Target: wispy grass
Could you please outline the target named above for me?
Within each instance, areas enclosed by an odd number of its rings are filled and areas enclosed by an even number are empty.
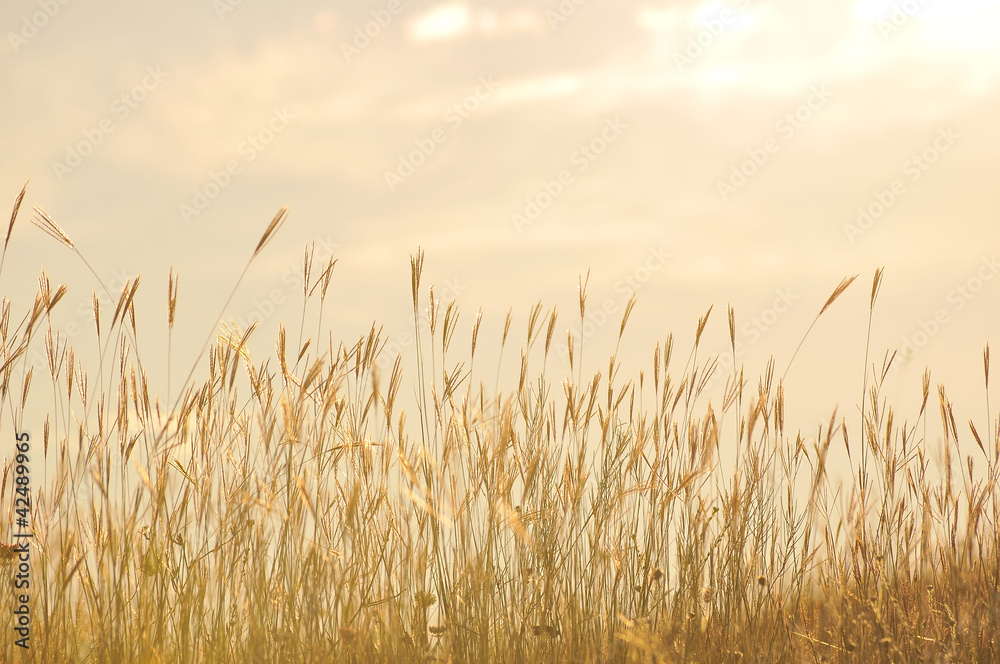
[[[464,334],[457,306],[423,298],[421,250],[410,260],[418,390],[408,403],[399,358],[387,378],[376,369],[385,341],[377,326],[353,343],[305,337],[289,352],[285,326],[279,328],[274,358],[253,357],[248,341],[255,329],[214,331],[164,418],[138,356],[134,303],[141,295],[138,278],[123,290],[109,324],[94,304],[100,366],[87,366],[47,320],[60,295],[43,278],[35,305],[16,329],[9,329],[6,299],[0,326],[3,413],[20,429],[32,382],[23,349],[38,330],[44,334],[54,398],[48,414],[61,428],[41,434],[55,471],[35,487],[31,652],[21,652],[10,637],[0,645],[3,661],[72,662],[427,662],[802,662],[999,661],[1000,579],[999,427],[986,413],[985,439],[970,420],[971,441],[959,433],[944,386],[938,388],[941,446],[928,439],[930,375],[925,373],[919,416],[902,424],[881,394],[892,356],[868,380],[867,353],[861,430],[853,433],[837,412],[812,435],[785,431],[785,387],[770,364],[753,388],[735,366],[719,411],[708,405],[704,389],[715,370],[714,358],[699,362],[698,349],[711,309],[698,321],[694,345],[679,372],[672,369],[673,335],[653,349],[651,374],[623,380],[614,354],[603,371],[585,377],[581,349],[569,335],[570,374],[552,378],[545,366],[558,315],[538,304],[529,311],[517,385],[475,383],[473,369],[482,315],[469,326],[469,358],[458,357],[452,342]],[[323,307],[334,263],[313,271],[306,251],[304,294],[307,306]],[[825,473],[829,454],[843,443],[852,462],[851,483],[834,486]],[[166,321],[171,331],[179,302],[177,276],[170,272]],[[287,215],[282,209],[264,232],[246,267],[262,252]],[[62,243],[75,248],[50,217],[39,212],[40,225]],[[852,281],[847,278],[833,291],[816,321]],[[586,314],[586,279],[580,278],[579,314]],[[619,345],[635,302],[630,300],[618,330]],[[11,616],[13,594],[0,598],[1,614]],[[727,312],[731,346],[735,349],[735,311]],[[508,312],[500,348],[506,346],[514,317]],[[989,386],[989,348],[984,353],[985,389]],[[421,315],[429,316],[430,334],[421,336]],[[882,270],[873,279],[872,313]],[[544,337],[542,357],[531,349]],[[417,429],[406,426],[416,408]]]

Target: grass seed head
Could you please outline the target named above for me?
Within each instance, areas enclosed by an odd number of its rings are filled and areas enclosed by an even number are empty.
[[[0,541],[0,566],[6,567],[11,566],[21,550],[18,546]]]

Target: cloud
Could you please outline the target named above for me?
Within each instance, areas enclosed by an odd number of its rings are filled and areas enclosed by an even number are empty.
[[[449,41],[465,35],[469,32],[472,26],[472,13],[468,4],[464,2],[451,2],[436,5],[417,18],[411,23],[409,33],[412,40],[418,42]]]
[[[451,41],[472,36],[494,37],[522,33],[533,33],[538,34],[546,32],[547,27],[544,17],[536,10],[528,8],[516,8],[503,13],[492,9],[473,10],[467,2],[448,2],[435,5],[412,21],[409,26],[408,35],[411,41],[420,44],[436,42]]]
[[[951,0],[946,3],[939,3],[928,0],[857,0],[852,7],[853,14],[860,19],[877,21],[891,19],[894,13],[934,20],[946,19],[944,20],[968,19],[981,10],[1000,7],[998,0]]]

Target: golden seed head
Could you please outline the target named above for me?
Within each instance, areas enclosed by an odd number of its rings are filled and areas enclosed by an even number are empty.
[[[558,627],[559,626],[545,625],[534,625],[532,629],[533,635],[538,636],[552,637],[556,636],[560,633]]]
[[[158,556],[152,551],[148,551],[142,558],[140,565],[140,571],[147,576],[154,576],[158,574],[162,567],[162,564]]]
[[[75,247],[72,241],[68,236],[52,219],[42,208],[34,207],[36,217],[32,219],[32,223],[54,239],[70,249],[74,249]]]
[[[171,266],[168,282],[168,327],[173,327],[175,318],[178,283],[178,276],[174,274]],[[96,294],[95,296],[95,316],[97,311]]]
[[[21,550],[15,545],[4,543],[0,543],[0,565],[7,566],[11,565]]]
[[[419,610],[432,606],[436,603],[436,597],[432,594],[425,591],[418,591],[415,596],[414,601],[416,608]]]

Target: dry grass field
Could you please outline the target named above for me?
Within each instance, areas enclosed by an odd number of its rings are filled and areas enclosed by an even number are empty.
[[[417,376],[404,375],[401,361],[381,376],[375,364],[385,339],[377,328],[353,343],[312,337],[305,330],[280,328],[272,357],[253,357],[246,347],[252,329],[213,332],[192,372],[166,396],[150,394],[142,355],[166,350],[144,347],[133,303],[151,295],[132,280],[109,311],[95,302],[92,337],[102,350],[99,366],[88,366],[51,329],[50,315],[66,290],[42,276],[34,306],[19,313],[5,297],[0,320],[3,438],[28,430],[32,439],[31,647],[17,648],[11,622],[4,626],[0,660],[14,662],[636,662],[1000,662],[999,435],[989,413],[979,425],[956,422],[945,389],[925,377],[917,421],[901,422],[880,392],[892,355],[866,381],[863,413],[842,407],[816,432],[786,431],[782,380],[772,364],[762,377],[724,376],[725,399],[713,408],[702,395],[716,363],[697,351],[706,324],[727,324],[735,345],[735,312],[704,314],[692,349],[675,348],[672,336],[652,349],[649,367],[637,376],[620,376],[614,355],[601,373],[583,375],[580,346],[571,349],[572,375],[554,380],[545,368],[559,312],[532,309],[524,339],[504,333],[503,361],[521,363],[517,384],[472,384],[480,318],[463,319],[452,305],[429,307],[420,251],[412,257],[413,317],[429,316],[430,335],[416,341]],[[334,263],[315,264],[306,250],[304,302],[314,312],[329,296]],[[842,487],[824,473],[829,452],[846,449],[854,479]],[[13,461],[3,468],[3,535],[14,531]],[[79,253],[68,234],[38,208],[33,221],[56,239],[59,254]],[[44,423],[22,419],[28,392],[52,393]],[[26,350],[34,343],[46,347],[48,373],[26,371]],[[170,327],[182,292],[174,275],[162,309]],[[264,250],[286,218],[283,209],[265,230],[247,266]],[[0,615],[10,621],[18,592],[0,594]],[[817,319],[852,282],[848,278],[835,289]],[[583,283],[573,321],[587,310]],[[876,308],[880,271],[872,281],[871,308]],[[989,348],[980,380],[989,388]],[[9,577],[17,558],[3,548]],[[43,462],[57,469],[41,484]],[[624,335],[633,299],[617,332]]]

